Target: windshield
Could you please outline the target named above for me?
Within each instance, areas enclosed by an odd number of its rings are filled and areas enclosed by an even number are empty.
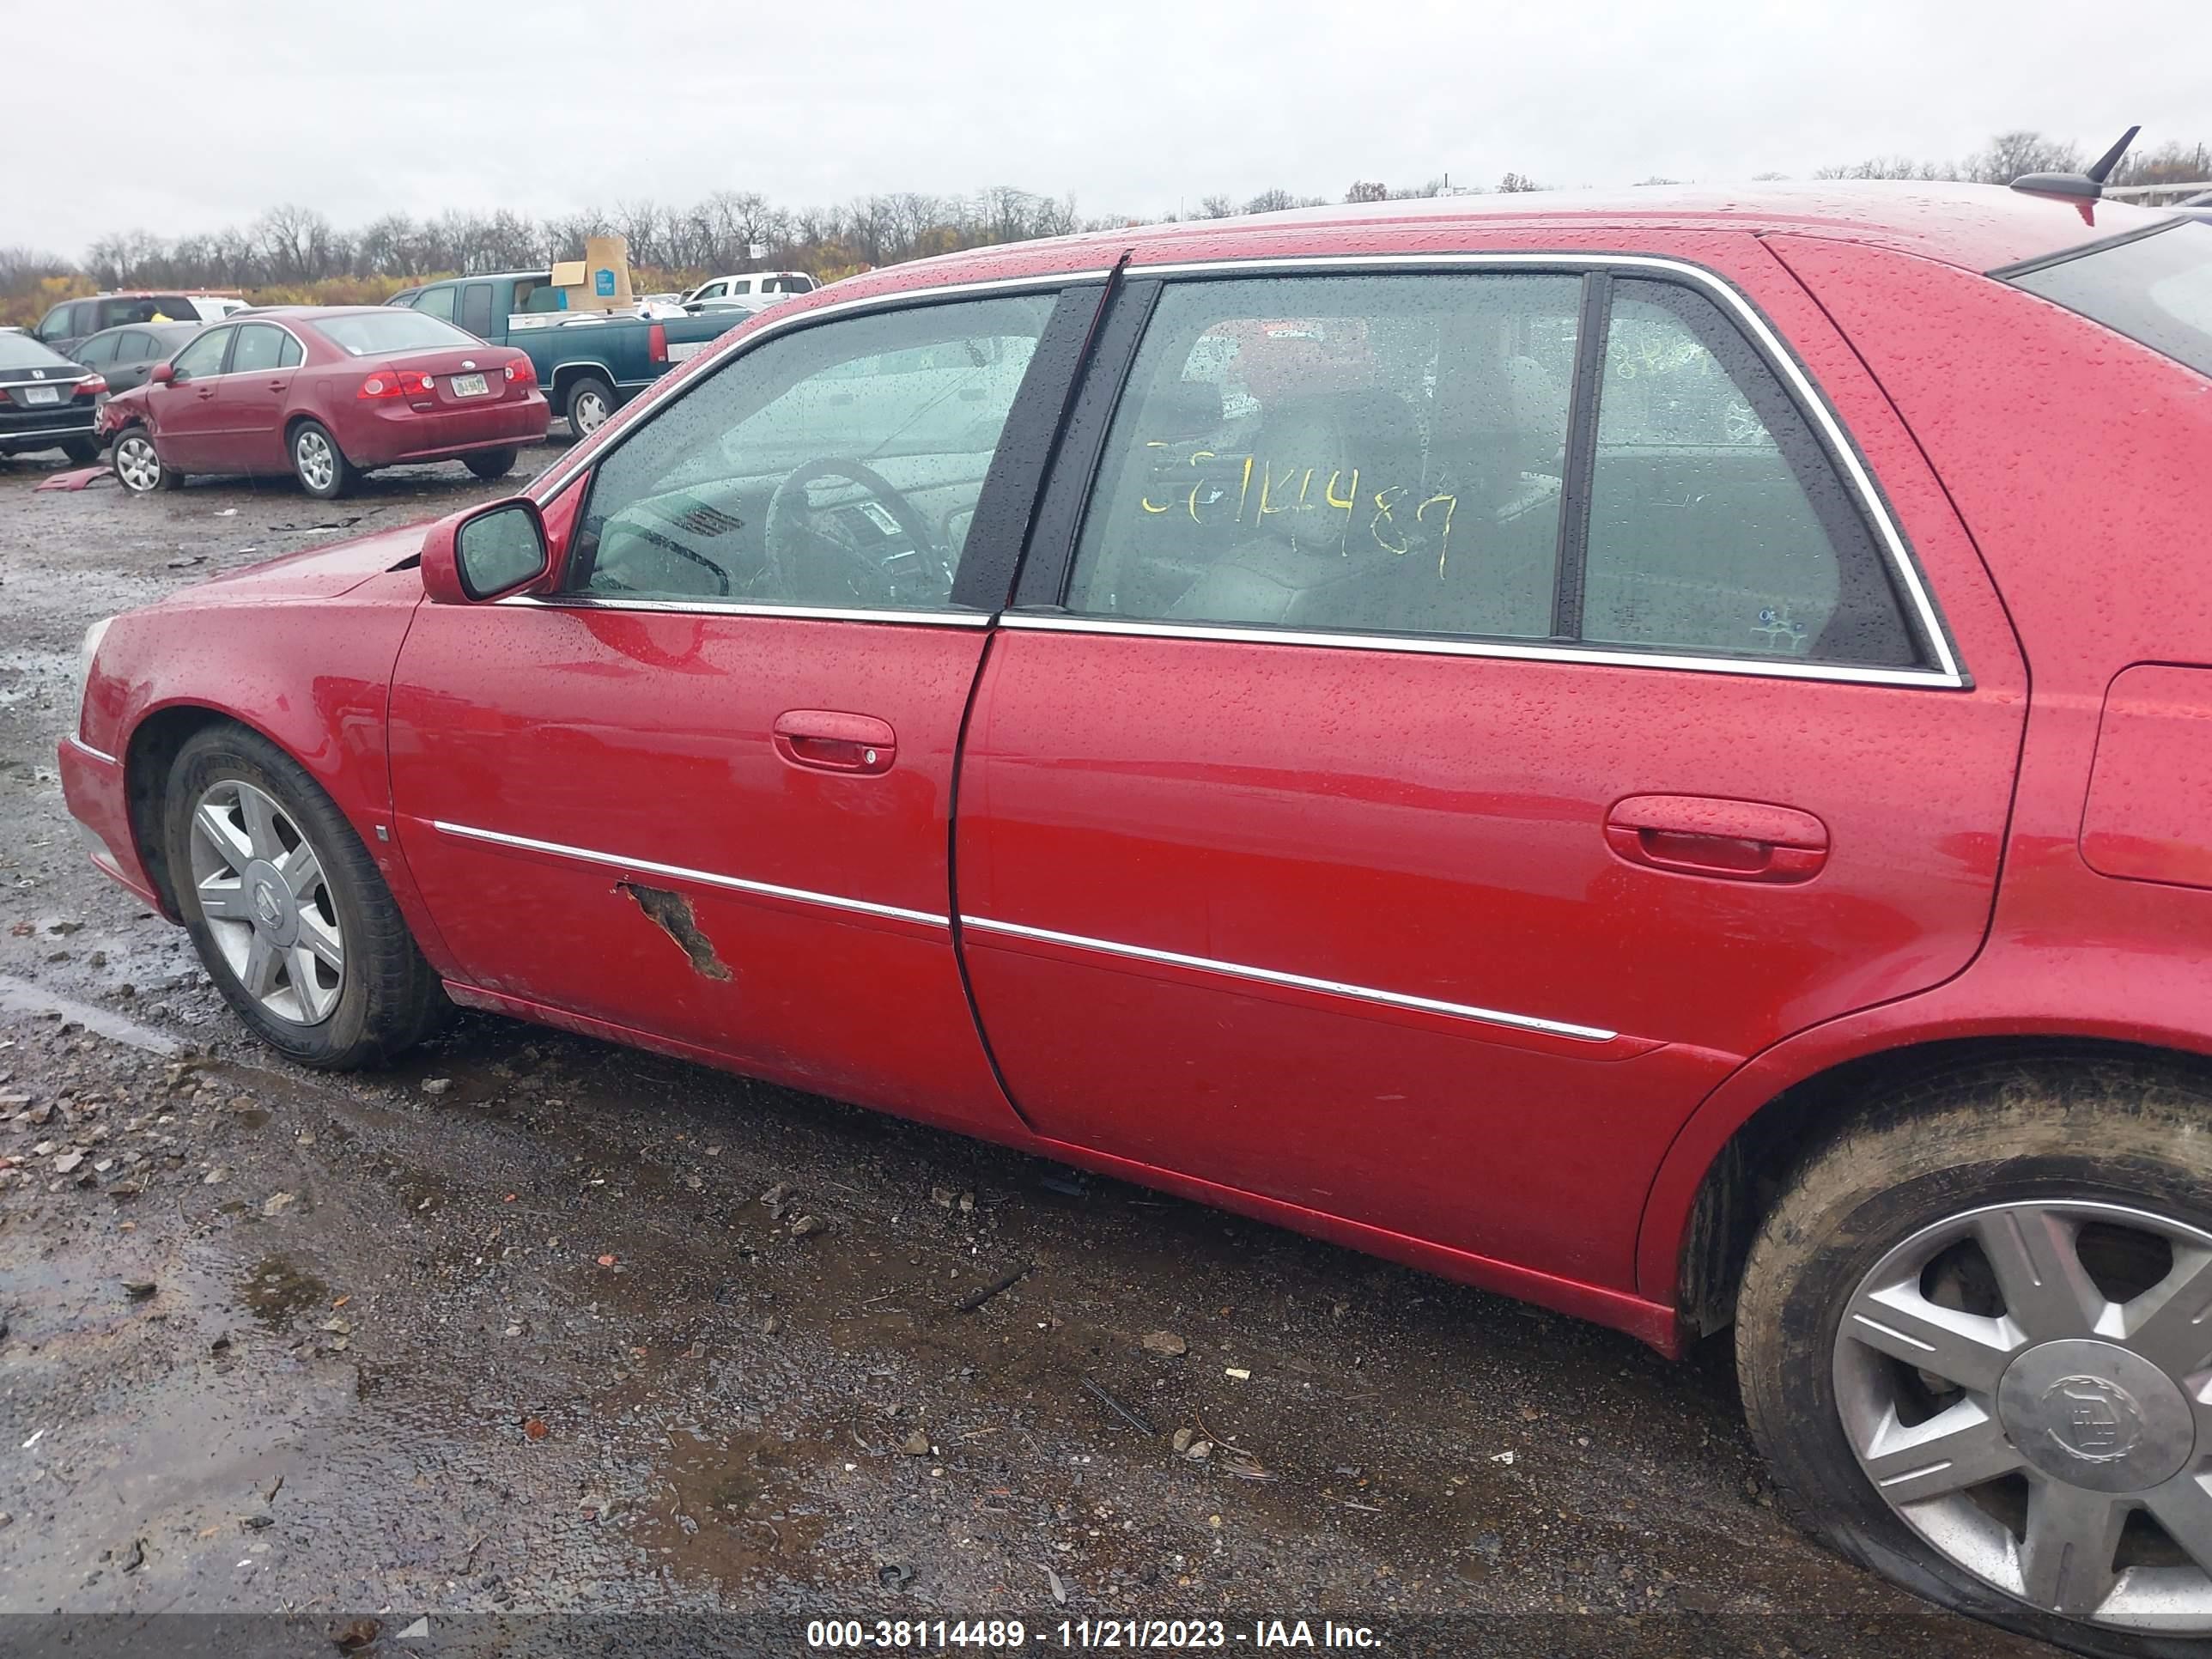
[[[419,312],[387,308],[373,313],[326,318],[316,320],[313,325],[325,337],[355,356],[478,344],[475,337],[447,322]]]
[[[52,369],[57,367],[74,370],[76,366],[43,345],[28,335],[0,331],[0,371],[35,368]]]
[[[2014,285],[2056,302],[2208,375],[2212,375],[2212,223],[2184,220],[2124,242],[2111,244],[2010,277]]]

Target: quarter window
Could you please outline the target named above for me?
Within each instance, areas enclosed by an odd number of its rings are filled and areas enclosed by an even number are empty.
[[[1552,631],[1566,436],[1583,283],[1574,276],[1473,275],[1265,278],[1171,286],[1159,300],[1107,440],[1104,466],[1079,541],[1067,605],[1078,613],[1203,623],[1237,623],[1297,629],[1541,637]]]
[[[615,599],[880,609],[945,608],[986,475],[1054,295],[1035,295],[926,307],[823,324],[769,338],[654,414],[600,464],[586,505],[571,581],[590,594]]]
[[[1864,665],[1910,666],[1919,654],[1872,533],[1801,412],[1747,341],[1706,297],[1677,283],[1631,279],[1613,283],[1596,434],[1580,634],[1589,643],[1714,655],[1797,658]]]

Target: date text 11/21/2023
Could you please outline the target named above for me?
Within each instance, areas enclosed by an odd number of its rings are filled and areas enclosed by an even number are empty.
[[[1302,1620],[1255,1620],[1246,1630],[1219,1620],[1066,1620],[1030,1626],[1019,1620],[995,1619],[968,1620],[813,1620],[806,1627],[807,1646],[820,1650],[1011,1650],[1030,1646],[1083,1650],[1218,1649],[1241,1645],[1260,1649],[1381,1649],[1385,1643],[1370,1626]]]

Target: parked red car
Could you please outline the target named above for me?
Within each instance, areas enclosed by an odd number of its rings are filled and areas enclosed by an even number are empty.
[[[526,354],[487,344],[438,318],[384,307],[264,308],[199,332],[138,387],[110,398],[102,411],[101,435],[112,443],[115,477],[132,494],[180,486],[189,474],[276,475],[290,471],[309,494],[325,499],[343,495],[366,473],[383,466],[460,459],[480,478],[495,479],[511,471],[520,447],[544,437],[550,415]]]
[[[189,930],[216,985],[267,1042],[309,1066],[370,1065],[414,1042],[451,1000],[728,1066],[1195,1197],[1620,1328],[1670,1353],[1733,1322],[1747,1411],[1792,1516],[1861,1561],[1959,1609],[2103,1654],[2203,1652],[2212,1623],[2212,622],[2200,561],[2212,510],[2212,227],[2137,209],[1968,187],[1871,186],[1379,204],[982,251],[878,272],[780,306],[638,399],[517,499],[226,577],[95,628],[64,783],[104,870]]]

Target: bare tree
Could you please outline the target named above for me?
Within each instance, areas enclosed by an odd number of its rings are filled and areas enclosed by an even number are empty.
[[[1497,188],[1500,193],[1519,193],[1536,191],[1543,188],[1532,179],[1516,172],[1509,171],[1502,178]]]
[[[1219,219],[1235,216],[1238,210],[1231,198],[1224,194],[1212,194],[1202,198],[1199,204],[1200,216],[1209,219]]]
[[[1354,181],[1347,190],[1343,199],[1346,204],[1382,201],[1389,198],[1391,193],[1385,185],[1378,181]]]
[[[1262,191],[1247,201],[1241,210],[1248,214],[1261,214],[1285,210],[1298,204],[1298,200],[1287,190],[1276,187]]]
[[[1986,149],[1968,158],[1962,173],[1965,178],[1974,182],[2005,184],[2032,172],[2076,172],[2084,162],[2078,145],[2057,142],[2032,130],[2016,130],[1996,135]]]

